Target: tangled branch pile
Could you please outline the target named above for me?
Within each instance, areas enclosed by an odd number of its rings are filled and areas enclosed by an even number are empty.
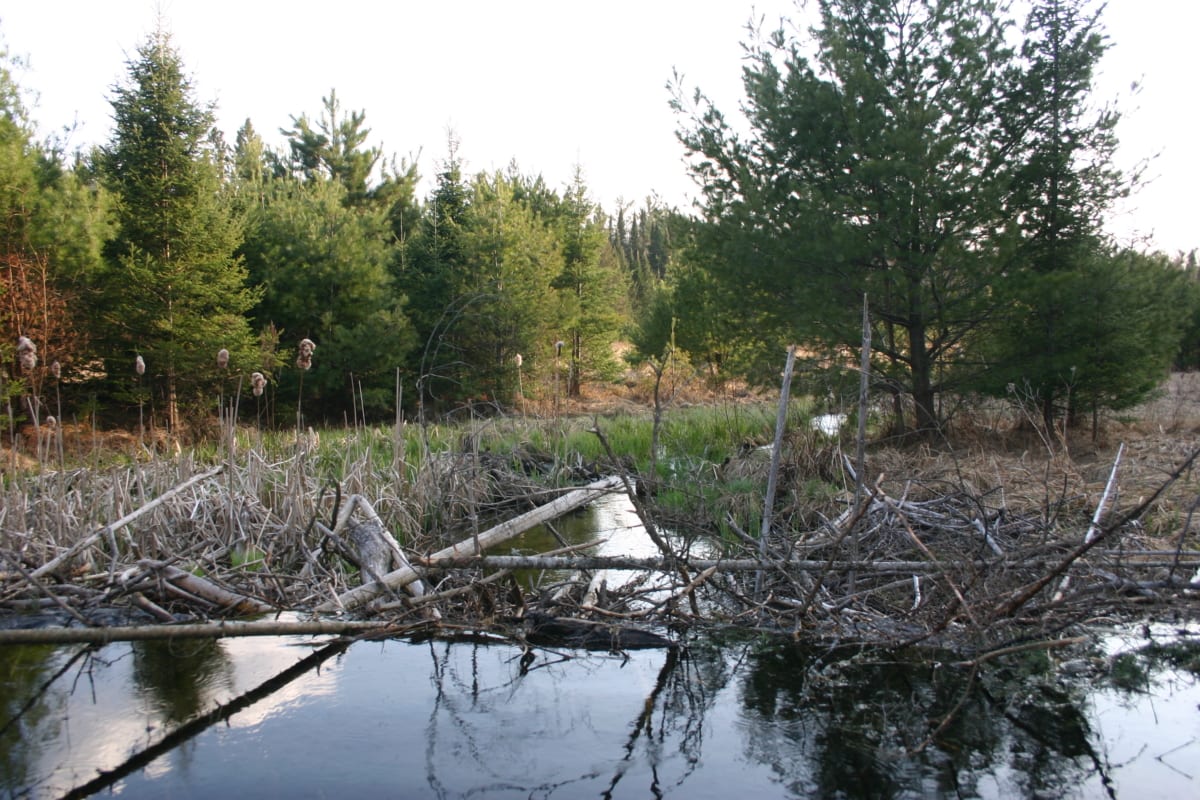
[[[46,624],[46,618],[105,637],[117,626],[165,623],[163,636],[180,623],[297,612],[313,619],[349,619],[380,624],[501,628],[522,620],[524,634],[551,631],[568,643],[639,647],[628,626],[735,625],[886,644],[935,639],[961,649],[992,647],[1058,631],[1077,623],[1159,606],[1190,613],[1200,592],[1200,552],[1184,548],[1190,513],[1168,549],[1139,524],[1158,491],[1127,511],[1114,511],[1113,480],[1094,502],[1092,518],[1008,508],[1002,492],[888,483],[878,475],[840,515],[800,534],[786,523],[773,529],[765,547],[728,517],[733,539],[658,530],[653,498],[640,497],[629,478],[593,484],[579,503],[605,492],[626,490],[659,554],[653,558],[597,557],[569,544],[547,554],[498,555],[494,544],[520,528],[516,514],[560,515],[561,491],[546,489],[522,460],[472,451],[428,457],[416,472],[398,470],[386,480],[368,479],[356,465],[341,465],[338,484],[319,479],[320,468],[302,445],[291,457],[269,465],[252,449],[239,464],[202,470],[187,457],[104,473],[83,470],[8,481],[0,517],[0,604],[7,628]],[[1161,489],[1190,470],[1199,453],[1191,453],[1164,482]]]

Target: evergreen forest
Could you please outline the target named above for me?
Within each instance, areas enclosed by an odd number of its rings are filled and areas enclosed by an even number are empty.
[[[1200,272],[1194,255],[1131,250],[1104,234],[1106,214],[1140,179],[1113,166],[1121,114],[1093,90],[1096,67],[1110,44],[1099,2],[1034,0],[1022,19],[994,0],[820,0],[813,29],[746,30],[743,121],[676,77],[670,84],[680,146],[701,196],[694,208],[676,209],[653,199],[606,209],[592,199],[581,169],[569,185],[554,186],[517,166],[469,175],[452,134],[433,177],[373,144],[367,111],[343,108],[336,89],[314,88],[320,102],[286,120],[248,120],[236,131],[220,131],[165,29],[148,36],[113,82],[111,138],[93,150],[69,152],[57,138],[39,140],[21,87],[19,63],[0,51],[0,410],[7,431],[59,412],[118,426],[144,421],[181,435],[204,428],[222,397],[240,396],[243,416],[277,427],[387,420],[399,412],[433,420],[468,405],[508,411],[609,385],[630,368],[686,370],[698,380],[777,386],[786,349],[796,347],[798,377],[809,394],[856,394],[866,309],[874,386],[898,432],[933,432],[982,397],[1010,398],[1031,404],[1048,424],[1081,424],[1146,400],[1170,370],[1200,367]],[[287,144],[270,148],[256,126],[281,127]]]

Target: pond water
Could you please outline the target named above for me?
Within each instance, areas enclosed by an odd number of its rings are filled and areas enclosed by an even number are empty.
[[[395,798],[801,798],[1200,797],[1200,625],[1143,625],[1113,634],[1088,659],[1038,651],[989,665],[974,676],[943,653],[819,647],[758,635],[709,633],[689,639],[682,648],[613,654],[522,648],[514,642],[477,634],[452,641],[391,640],[340,646],[297,637],[174,643],[118,643],[99,648],[0,646],[0,797],[27,798],[117,795],[123,798],[322,798],[354,795]],[[561,522],[560,534],[604,535],[622,553],[637,539],[636,517],[617,502]]]
[[[447,798],[705,797],[1200,797],[1200,696],[1195,673],[1130,656],[1124,689],[1106,679],[1069,677],[1070,669],[1040,659],[1030,674],[990,675],[968,685],[967,670],[929,661],[928,654],[817,651],[783,640],[705,637],[680,650],[604,654],[523,650],[505,642],[381,641],[323,650],[306,640],[234,639],[213,642],[113,644],[100,649],[17,647],[0,649],[0,793],[7,797],[87,796],[96,792],[130,798],[255,797],[318,798],[360,793],[377,797]],[[938,722],[962,703],[935,743],[926,741]],[[1112,646],[1131,653],[1146,641],[1113,639]],[[299,663],[292,675],[270,680]]]

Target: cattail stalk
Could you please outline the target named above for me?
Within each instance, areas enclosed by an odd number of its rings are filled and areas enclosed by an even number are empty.
[[[302,398],[304,373],[311,368],[313,354],[316,348],[315,344],[311,339],[305,338],[299,342],[296,364],[300,371],[297,407],[297,435],[303,430],[302,405]]]

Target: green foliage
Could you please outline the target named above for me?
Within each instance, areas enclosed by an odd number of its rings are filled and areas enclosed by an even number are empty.
[[[505,173],[479,174],[469,181],[462,177],[456,142],[451,141],[451,154],[441,173],[418,232],[408,240],[401,282],[413,298],[414,318],[423,346],[414,364],[422,401],[443,409],[474,397],[513,404],[520,387],[528,391],[565,360],[568,392],[577,394],[585,381],[611,379],[619,372],[612,347],[625,320],[626,294],[622,270],[605,238],[603,213],[589,200],[580,175],[561,200],[540,181],[522,176],[513,164]]]
[[[74,366],[85,359],[86,320],[79,307],[78,294],[98,268],[101,242],[111,232],[106,220],[107,197],[98,187],[86,185],[79,175],[67,169],[53,143],[37,144],[32,140],[33,131],[5,52],[0,51],[0,219],[0,249],[3,253],[4,269],[0,273],[0,331],[9,351],[19,336],[27,336],[36,343],[41,364],[30,376],[36,390],[43,382],[47,367],[56,361],[68,376]]]
[[[1040,0],[1029,12],[1022,51],[1025,68],[1011,99],[1026,127],[1028,155],[1013,181],[1012,239],[1016,242],[1010,279],[995,292],[1001,303],[991,334],[978,340],[991,369],[974,383],[974,387],[999,394],[1012,384],[1020,397],[1037,402],[1045,426],[1050,429],[1061,412],[1073,416],[1079,408],[1123,408],[1139,402],[1161,377],[1163,348],[1174,351],[1178,335],[1171,332],[1170,310],[1146,306],[1160,276],[1107,251],[1099,234],[1104,211],[1128,189],[1127,181],[1110,165],[1117,145],[1114,129],[1118,116],[1108,108],[1092,111],[1087,103],[1095,69],[1106,48],[1097,14],[1089,14],[1080,0]]]
[[[457,153],[457,144],[451,139],[450,155],[437,177],[436,188],[430,198],[419,226],[407,243],[405,265],[399,276],[400,287],[410,299],[418,344],[410,363],[410,372],[416,376],[419,403],[452,401],[459,393],[451,369],[458,359],[445,338],[446,331],[453,326],[462,310],[477,298],[476,293],[461,295],[453,273],[464,260],[463,230],[466,220],[468,197]]]
[[[658,283],[666,278],[675,265],[674,258],[679,228],[685,226],[687,218],[676,211],[662,206],[653,198],[648,198],[643,207],[632,213],[626,205],[619,206],[615,217],[609,221],[608,235],[610,245],[616,252],[631,282],[632,294],[636,302],[641,303]]]
[[[269,180],[262,204],[247,212],[247,238],[242,248],[253,284],[261,288],[263,298],[253,312],[258,327],[275,326],[289,349],[305,337],[319,345],[311,370],[304,378],[304,406],[313,417],[340,420],[355,395],[359,396],[359,409],[376,416],[394,407],[394,376],[416,341],[390,271],[395,249],[385,209],[350,206],[346,189],[338,182],[319,178],[302,183],[286,178]],[[284,369],[276,377],[281,397],[297,397],[300,378],[296,369]]]
[[[246,271],[235,255],[242,229],[218,195],[220,174],[210,146],[211,111],[193,100],[191,86],[168,34],[160,30],[151,35],[129,62],[129,82],[116,88],[113,103],[115,127],[112,141],[99,153],[98,164],[105,183],[117,198],[117,232],[105,249],[106,262],[96,285],[98,336],[104,346],[109,376],[132,390],[134,355],[142,355],[148,367],[144,381],[163,402],[171,429],[178,427],[178,402],[210,390],[218,377],[213,359],[220,348],[229,349],[236,369],[253,359],[253,341],[245,316],[256,297],[246,286]]]
[[[968,345],[984,340],[1011,277],[1098,227],[1097,214],[1122,185],[1109,163],[1113,114],[1088,123],[1081,112],[1093,66],[1103,51],[1091,30],[1048,21],[1054,12],[1079,5],[1052,0],[1037,5],[1024,51],[1014,52],[1006,31],[1012,23],[992,0],[924,0],[920,2],[823,0],[811,60],[802,44],[781,30],[751,44],[744,78],[751,135],[740,136],[705,97],[676,95],[674,106],[689,119],[679,136],[693,157],[693,172],[704,188],[706,219],[697,229],[692,258],[718,285],[716,297],[743,325],[732,334],[745,351],[742,368],[750,374],[771,374],[754,368],[793,342],[834,359],[860,341],[859,313],[865,293],[875,324],[876,373],[911,396],[918,429],[937,427],[937,394],[971,388],[979,366]],[[1054,144],[1071,130],[1096,163],[1079,164],[1080,151]],[[1068,56],[1053,48],[1066,42],[1074,48]]]
[[[1089,257],[1046,273],[1025,272],[1016,283],[1011,312],[979,351],[992,355],[986,378],[979,381],[980,388],[999,397],[1014,392],[1037,403],[1048,425],[1061,414],[1080,420],[1080,412],[1127,409],[1143,401],[1163,382],[1178,351],[1189,309],[1185,302],[1164,302],[1164,298],[1186,298],[1186,274],[1163,256],[1148,256],[1129,251],[1098,251]]]
[[[1180,299],[1180,306],[1184,309],[1185,323],[1178,354],[1175,359],[1174,368],[1184,370],[1200,369],[1200,268],[1197,264],[1196,253],[1193,251],[1178,260],[1178,265],[1184,276],[1183,293]]]
[[[570,367],[567,389],[569,395],[578,396],[585,381],[592,378],[611,379],[617,372],[612,347],[624,322],[622,311],[627,293],[619,263],[606,241],[600,209],[589,200],[581,171],[577,169],[573,181],[562,202],[559,218],[563,248],[564,266],[552,284],[562,296],[568,315],[564,324],[566,348]]]
[[[363,148],[370,131],[362,127],[365,120],[365,112],[352,112],[347,116],[342,116],[341,106],[335,91],[331,90],[330,95],[322,99],[324,110],[315,129],[306,115],[292,118],[293,128],[284,132],[289,141],[292,173],[307,182],[331,180],[342,185],[346,191],[348,205],[360,205],[368,200],[368,182],[381,156],[381,152],[376,148]]]

